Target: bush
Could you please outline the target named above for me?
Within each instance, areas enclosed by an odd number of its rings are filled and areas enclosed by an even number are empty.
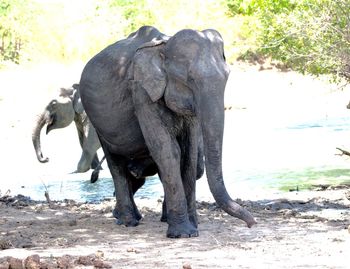
[[[24,12],[24,6],[28,6],[28,1],[26,0],[21,1],[17,0],[0,0],[0,61],[12,61],[19,64],[20,58],[20,54],[27,37],[26,34],[26,27],[25,23],[31,15]]]
[[[226,5],[225,0],[216,1],[188,0],[169,1],[165,0],[154,1],[148,0],[96,0],[86,1],[82,0],[66,1],[42,1],[20,0],[0,0],[0,17],[0,39],[3,32],[3,39],[4,49],[0,51],[0,61],[9,60],[19,63],[23,63],[27,61],[35,62],[49,61],[70,62],[87,60],[103,48],[119,39],[124,38],[143,25],[154,25],[162,32],[171,35],[183,28],[192,28],[200,30],[208,28],[215,28],[222,33],[227,44],[231,47],[235,44],[234,36],[238,31],[233,24],[233,19],[226,16]],[[238,52],[227,49],[227,56],[230,58]]]
[[[272,58],[279,60],[298,71],[315,75],[331,74],[334,81],[339,81],[344,78],[350,82],[350,5],[348,0],[281,0],[277,1],[269,0],[265,1],[261,0],[229,0],[227,4],[231,15],[237,14],[241,14],[245,16],[254,16],[258,18],[260,23],[257,29],[258,35],[257,42],[257,46],[254,52],[258,54],[272,56]]]

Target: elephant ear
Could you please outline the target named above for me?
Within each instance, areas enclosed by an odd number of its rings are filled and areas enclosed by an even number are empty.
[[[164,50],[166,59],[164,64],[167,75],[168,81],[164,96],[165,101],[167,106],[172,110],[177,113],[183,115],[191,115],[191,116],[196,114],[195,107],[196,109],[195,102],[193,91],[189,85],[192,81],[189,77],[189,70],[192,63],[195,62],[192,58],[196,56],[195,49],[190,56],[186,55],[182,55],[183,50],[184,51],[183,47],[188,47],[193,45],[191,44],[185,44],[181,43],[181,45],[173,50],[168,46],[176,42],[176,38],[172,37],[174,38],[170,38]]]
[[[162,53],[163,45],[165,41],[161,40],[156,40],[144,44],[140,47],[138,49],[135,55],[133,68],[134,74],[134,79],[137,84],[142,86],[146,91],[153,102],[157,101],[163,97],[166,85],[166,78],[165,73],[163,67],[163,60]]]
[[[188,115],[192,116],[195,115],[195,109],[193,92],[179,79],[175,77],[168,73],[168,82],[164,96],[165,101],[167,106],[173,111],[181,115]]]
[[[59,95],[60,97],[67,98],[72,98],[74,91],[74,89],[72,88],[60,88]]]

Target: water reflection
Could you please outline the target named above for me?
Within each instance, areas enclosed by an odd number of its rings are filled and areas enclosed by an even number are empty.
[[[349,118],[347,117],[341,117],[339,118],[327,118],[310,121],[300,123],[292,125],[287,127],[289,129],[301,129],[320,128],[325,128],[334,131],[346,131],[350,130]]]
[[[85,176],[78,174],[72,179],[55,180],[45,184],[43,182],[20,187],[18,188],[11,188],[12,194],[19,193],[37,200],[45,200],[44,193],[48,191],[51,200],[56,200],[71,199],[84,202],[96,202],[104,199],[113,198],[114,186],[112,178],[100,178],[97,182],[93,184],[88,180],[81,179]],[[144,198],[159,197],[163,195],[162,187],[158,177],[149,177],[146,181],[145,185],[136,193],[135,197]]]

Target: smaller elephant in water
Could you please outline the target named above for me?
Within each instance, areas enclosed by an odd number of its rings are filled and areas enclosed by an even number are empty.
[[[92,183],[98,179],[98,172],[101,168],[97,153],[97,150],[101,147],[98,136],[95,130],[87,116],[83,107],[80,97],[79,88],[79,84],[74,84],[68,88],[61,88],[59,96],[55,99],[51,100],[45,108],[43,112],[39,115],[32,133],[32,140],[38,161],[44,163],[49,161],[49,158],[43,156],[41,148],[40,135],[42,128],[47,124],[46,134],[55,129],[64,128],[71,124],[74,121],[78,134],[79,140],[82,150],[82,154],[77,166],[76,173],[82,173],[87,171],[91,168],[96,169],[94,175],[90,178]]]

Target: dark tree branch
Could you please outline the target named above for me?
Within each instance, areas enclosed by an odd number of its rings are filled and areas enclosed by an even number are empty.
[[[342,156],[344,155],[349,156],[350,156],[350,152],[337,147],[336,149],[342,152],[340,153],[342,154],[336,154]]]

